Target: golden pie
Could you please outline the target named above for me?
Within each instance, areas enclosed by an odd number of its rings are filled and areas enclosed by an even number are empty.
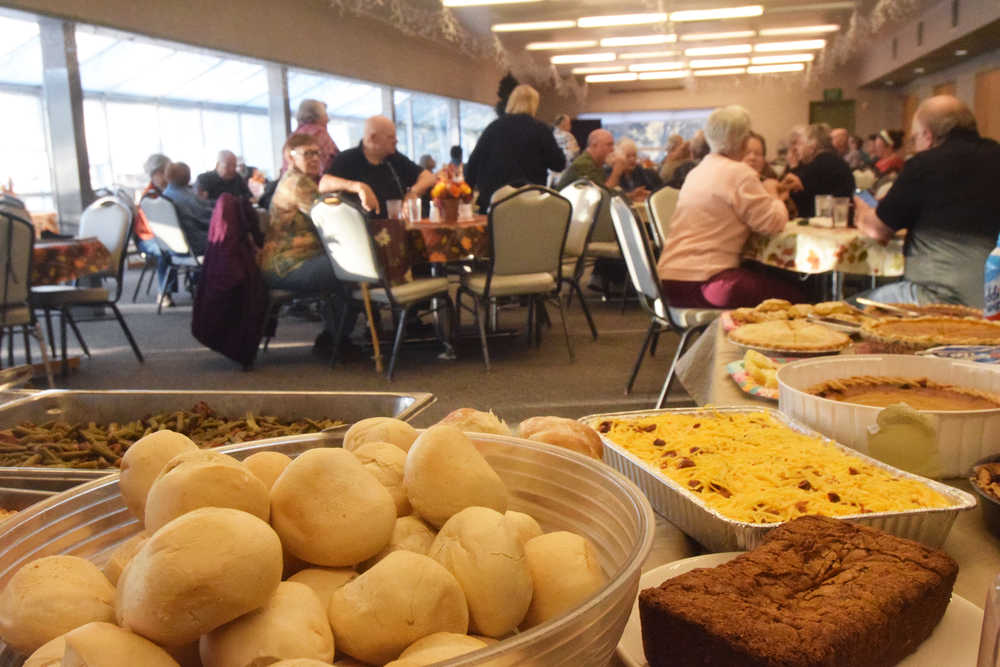
[[[860,313],[854,308],[845,302],[826,302],[815,304],[792,304],[786,300],[776,299],[768,299],[752,308],[745,307],[732,310],[730,316],[735,324],[739,325],[777,320],[807,319],[810,315],[831,316],[850,322],[860,322],[861,318]]]
[[[921,305],[910,303],[888,303],[888,305],[899,307],[925,316],[965,317],[982,318],[983,314],[982,310],[963,305],[939,303]],[[879,317],[885,316],[887,311],[869,305],[864,308],[864,313]]]
[[[779,320],[748,324],[737,328],[730,332],[729,337],[733,342],[755,348],[807,353],[834,352],[847,347],[850,343],[850,337],[821,325],[798,319],[796,320]]]
[[[942,384],[923,378],[886,377],[878,376],[852,376],[822,383],[806,390],[810,394],[833,400],[875,407],[885,407],[902,402],[917,410],[944,411],[1000,409],[1000,396],[981,391],[949,384]]]
[[[1000,323],[979,319],[936,316],[928,316],[908,319],[887,319],[864,322],[861,331],[863,337],[882,343],[901,345],[915,349],[921,349],[944,345],[1000,345]]]

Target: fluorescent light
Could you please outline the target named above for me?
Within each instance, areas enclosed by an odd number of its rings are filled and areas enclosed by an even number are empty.
[[[610,62],[616,59],[615,53],[611,52],[603,52],[599,53],[593,53],[554,55],[550,59],[551,64],[569,64],[599,62]]]
[[[736,67],[747,66],[750,62],[750,58],[725,58],[721,59],[712,59],[690,60],[689,67],[693,69],[715,68]]]
[[[696,21],[703,21],[723,19],[753,17],[762,15],[764,11],[762,5],[751,5],[747,6],[702,10],[689,10],[672,12],[669,17],[671,22]]]
[[[524,48],[527,50],[554,50],[567,49],[586,48],[598,46],[596,40],[584,40],[582,41],[563,41],[541,42],[530,42]]]
[[[782,64],[781,63],[813,62],[815,58],[814,54],[807,53],[801,54],[786,54],[763,56],[756,56],[751,58],[752,65]]]
[[[601,47],[607,48],[612,47],[635,46],[659,44],[672,43],[676,41],[677,36],[673,34],[654,34],[652,35],[647,35],[605,38],[600,40]]]
[[[793,27],[771,28],[762,29],[758,32],[761,37],[790,35],[803,34],[820,34],[839,31],[841,26],[836,24],[826,24],[824,25],[800,26]]]
[[[675,50],[664,50],[662,51],[628,52],[618,54],[618,59],[640,59],[663,58],[676,56],[679,52]]]
[[[682,61],[674,61],[672,62],[653,62],[629,65],[628,70],[636,72],[667,70],[674,70],[683,69],[686,64]]]
[[[459,7],[480,6],[500,4],[518,4],[539,2],[542,0],[441,0],[443,6],[448,7]]]
[[[589,83],[619,82],[626,81],[634,81],[638,79],[638,75],[634,73],[627,73],[605,74],[593,74],[585,76],[585,81]]]
[[[572,74],[595,74],[619,72],[623,72],[626,70],[625,66],[585,66],[583,67],[576,67],[572,69]]]
[[[575,27],[576,23],[572,20],[554,20],[550,21],[525,22],[517,23],[505,23],[495,24],[490,28],[494,32],[512,32],[562,29]]]
[[[755,31],[751,30],[743,31],[721,32],[713,33],[694,33],[684,34],[680,36],[680,41],[694,41],[717,40],[751,38],[755,36]]]
[[[685,49],[684,55],[690,57],[720,55],[743,54],[752,52],[752,48],[750,44],[740,44],[736,45],[732,45],[708,47],[698,47]]]
[[[746,72],[753,74],[775,73],[782,72],[791,72],[804,70],[805,66],[803,63],[789,63],[787,64],[761,65],[748,67]]]
[[[661,71],[641,72],[638,76],[639,80],[679,79],[686,78],[690,74],[689,70],[666,71]]]
[[[667,19],[667,13],[641,13],[635,14],[581,17],[577,20],[576,25],[581,28],[597,28],[614,26],[637,25],[664,23]]]
[[[771,42],[759,43],[754,46],[754,50],[758,52],[789,51],[796,51],[821,49],[825,47],[826,41],[822,39],[809,40],[782,42]]]
[[[696,70],[692,72],[694,76],[719,76],[743,74],[746,72],[745,68],[739,67],[734,68],[708,69]]]

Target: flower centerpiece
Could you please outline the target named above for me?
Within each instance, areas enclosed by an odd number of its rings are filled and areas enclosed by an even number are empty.
[[[460,203],[469,203],[472,199],[472,188],[463,180],[456,180],[444,177],[435,184],[431,191],[431,197],[441,213],[442,220],[450,223],[458,220],[458,207]]]

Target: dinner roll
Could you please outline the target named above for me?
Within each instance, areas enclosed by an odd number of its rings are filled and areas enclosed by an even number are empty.
[[[408,646],[418,639],[437,632],[465,633],[468,629],[468,609],[463,591],[455,577],[438,563],[428,557],[405,551],[398,551],[390,554],[370,569],[334,592],[329,609],[329,616],[338,650],[364,662],[379,665],[394,659]]]
[[[358,576],[357,572],[349,568],[333,568],[311,567],[300,571],[287,579],[288,581],[306,585],[316,594],[320,601],[325,615],[333,594],[337,589]]]
[[[202,636],[200,642],[200,655],[204,667],[244,667],[248,665],[261,664],[264,659],[306,658],[331,662],[334,655],[334,641],[326,611],[317,595],[305,584],[293,582],[282,582],[265,606],[238,618]]]
[[[522,621],[531,601],[532,591],[532,579],[524,559],[524,551],[518,540],[507,527],[504,515],[486,507],[469,507],[456,514],[440,529],[428,555],[442,564],[455,576],[464,591],[470,614],[470,626],[474,632],[494,637],[504,636],[516,628]]]
[[[24,663],[22,667],[61,667],[63,658],[65,651],[65,635],[60,635],[44,644],[34,652],[28,658]]]
[[[116,585],[119,577],[123,569],[148,538],[147,532],[143,530],[130,538],[118,546],[112,554],[103,569],[103,573],[113,585]]]
[[[367,470],[390,492],[396,506],[397,516],[405,516],[410,514],[412,510],[403,482],[403,472],[407,453],[397,446],[387,442],[368,442],[356,448],[353,453]]]
[[[115,589],[102,572],[90,561],[74,556],[59,555],[43,557],[25,564],[13,575],[0,595],[0,638],[20,653],[29,654],[56,637],[92,621],[115,621]]]
[[[525,553],[534,588],[533,597],[522,627],[529,628],[560,615],[582,602],[605,585],[607,578],[600,565],[596,551],[590,542],[585,537],[566,531],[557,531],[534,538],[525,544]]]
[[[417,516],[411,515],[398,518],[395,523],[392,535],[387,546],[368,563],[369,566],[395,551],[404,550],[426,556],[437,533],[432,528]]]
[[[117,614],[121,625],[162,645],[179,646],[196,640],[201,635],[265,604],[279,584],[282,570],[281,542],[271,527],[256,516],[230,508],[205,507],[191,511],[168,523],[151,536],[123,571],[118,583]]]
[[[173,458],[179,454],[198,449],[197,445],[185,435],[169,430],[160,430],[140,438],[127,449],[120,462],[120,471],[119,488],[126,506],[132,514],[142,522],[145,517],[146,498],[150,488],[164,466]]]
[[[177,455],[165,465],[149,490],[146,503],[145,526],[149,532],[154,532],[170,521],[192,510],[203,507],[225,507],[244,511],[267,521],[269,517],[269,496],[267,486],[249,470],[233,457],[211,450],[197,450]]]
[[[491,411],[485,412],[470,408],[460,408],[453,411],[440,420],[437,424],[454,426],[465,432],[474,432],[509,436],[513,435],[507,424],[500,419]]]
[[[340,448],[320,448],[306,451],[293,461],[275,483],[271,491],[272,523],[286,548],[294,555],[310,563],[332,567],[351,566],[375,555],[389,542],[396,517],[396,506],[389,492],[362,465],[352,453]]]
[[[107,622],[93,622],[82,626],[66,634],[65,638],[66,648],[61,667],[120,667],[126,665],[133,665],[145,667],[178,667],[178,663],[162,648],[140,636]]]
[[[368,442],[390,442],[407,452],[418,435],[416,429],[406,422],[398,419],[387,417],[374,417],[361,420],[352,425],[344,435],[343,444],[344,449],[351,451]]]
[[[421,666],[430,665],[478,650],[487,646],[486,642],[467,635],[447,632],[438,632],[420,639],[413,643],[401,654],[399,659]]]
[[[507,491],[503,482],[469,438],[454,426],[440,425],[430,427],[418,437],[409,451],[404,469],[404,485],[413,508],[423,519],[436,528],[440,528],[452,516],[468,506],[488,507],[503,513],[507,508]]]
[[[551,416],[529,418],[521,422],[519,432],[521,437],[561,447],[575,451],[599,460],[603,459],[603,444],[598,433],[588,426],[575,420]]]
[[[164,650],[168,652],[175,661],[182,667],[203,667],[199,653],[199,641],[194,641],[180,646],[163,646]]]
[[[242,461],[243,465],[262,481],[269,491],[274,482],[292,460],[288,455],[274,451],[264,451],[251,455]]]
[[[534,518],[527,514],[510,510],[505,513],[505,524],[509,532],[514,535],[522,547],[527,541],[543,534],[541,527]]]

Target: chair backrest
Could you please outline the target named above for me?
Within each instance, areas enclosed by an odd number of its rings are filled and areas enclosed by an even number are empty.
[[[583,178],[563,188],[559,193],[571,203],[572,214],[563,254],[568,257],[578,257],[583,256],[587,243],[590,239],[597,213],[602,200],[602,190],[590,181]]]
[[[669,233],[670,223],[677,205],[680,190],[667,186],[659,189],[650,195],[646,203],[654,233],[659,234],[658,245],[663,248]]]
[[[655,264],[650,249],[649,240],[642,225],[635,217],[628,203],[621,196],[613,196],[610,205],[610,214],[620,243],[631,281],[640,297],[640,302],[646,308],[662,318],[668,317]]]
[[[597,243],[613,243],[617,241],[610,214],[610,202],[612,195],[610,191],[602,187],[598,186],[602,194],[602,199],[596,214],[590,241]]]
[[[489,219],[491,246],[491,270],[494,275],[512,275],[532,273],[551,273],[560,277],[562,251],[572,211],[571,203],[558,193],[542,186],[529,186],[519,190],[508,198],[495,202],[490,210]]]
[[[0,259],[3,263],[3,268],[0,272],[0,297],[2,301],[0,313],[0,323],[5,322],[3,314],[9,306],[27,306],[30,294],[30,269],[34,239],[34,228],[29,221],[6,211],[0,209]]]
[[[80,218],[78,238],[95,237],[107,248],[111,256],[111,270],[108,274],[117,275],[117,271],[127,244],[132,218],[131,211],[114,196],[106,196],[95,201],[85,209]]]
[[[330,197],[313,205],[310,215],[326,253],[332,263],[336,275],[340,280],[373,283],[382,281],[382,274],[368,227],[365,214],[351,202],[335,197]]]
[[[141,199],[140,207],[145,215],[151,230],[158,240],[168,249],[176,254],[185,255],[190,254],[190,249],[180,227],[178,215],[173,203],[164,197],[147,197]]]

